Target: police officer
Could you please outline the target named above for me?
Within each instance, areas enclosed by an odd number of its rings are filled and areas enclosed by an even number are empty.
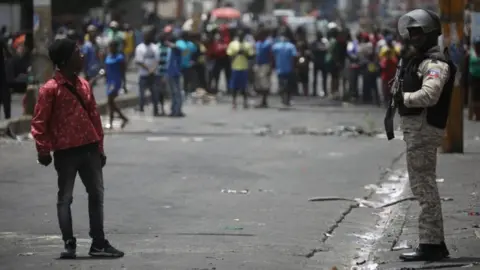
[[[403,86],[401,90],[393,94],[401,119],[401,124],[407,149],[406,154],[408,174],[412,192],[417,198],[421,207],[419,218],[419,247],[413,252],[401,254],[400,259],[407,261],[436,261],[448,257],[449,253],[444,241],[444,232],[440,197],[436,182],[436,174],[437,148],[441,145],[446,125],[456,69],[446,53],[441,52],[438,42],[438,38],[441,34],[441,25],[438,15],[430,11],[420,9],[416,9],[402,16],[398,22],[398,30],[403,39],[415,48],[415,53],[408,58],[404,59]]]

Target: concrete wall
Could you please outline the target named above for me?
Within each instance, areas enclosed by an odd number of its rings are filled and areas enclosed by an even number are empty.
[[[9,32],[16,32],[21,30],[21,6],[18,4],[10,4],[0,3],[0,27],[4,25],[6,25]]]

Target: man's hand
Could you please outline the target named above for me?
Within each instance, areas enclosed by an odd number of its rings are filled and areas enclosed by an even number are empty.
[[[106,164],[107,158],[105,155],[106,154],[100,154],[101,164],[102,169]]]
[[[404,92],[398,91],[394,94],[393,98],[396,104],[404,104],[404,100],[403,93]]]
[[[37,158],[37,162],[40,164],[44,166],[48,166],[52,162],[52,158],[50,154],[39,154]]]

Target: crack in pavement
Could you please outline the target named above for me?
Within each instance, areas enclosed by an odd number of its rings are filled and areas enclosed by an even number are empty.
[[[341,213],[340,217],[336,219],[335,223],[331,225],[320,240],[320,244],[324,244],[328,239],[341,224],[346,217],[354,210],[352,209],[358,208],[358,204],[354,203],[349,206],[346,210]],[[321,248],[316,248],[311,250],[311,251],[304,255],[307,258],[312,258],[317,253],[328,251],[328,249],[320,247]],[[405,151],[403,151],[391,161],[389,168],[393,168],[401,159],[405,155]],[[377,181],[376,185],[380,185],[386,181],[386,177],[389,173],[385,171],[380,174],[379,182]],[[362,198],[365,200],[369,200],[372,196],[376,194],[375,190],[371,190],[367,195]]]

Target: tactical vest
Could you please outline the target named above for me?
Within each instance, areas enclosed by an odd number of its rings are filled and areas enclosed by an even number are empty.
[[[449,64],[449,77],[442,90],[442,92],[438,101],[435,105],[427,108],[407,108],[404,104],[399,104],[398,111],[401,116],[408,116],[419,115],[426,109],[427,111],[427,123],[438,128],[445,129],[449,112],[451,98],[457,69],[453,62],[440,52],[432,53],[414,57],[409,61],[405,67],[405,70],[403,78],[403,92],[414,92],[418,91],[422,88],[423,78],[418,76],[418,69],[421,62],[427,59],[431,59],[434,61],[440,61]]]

